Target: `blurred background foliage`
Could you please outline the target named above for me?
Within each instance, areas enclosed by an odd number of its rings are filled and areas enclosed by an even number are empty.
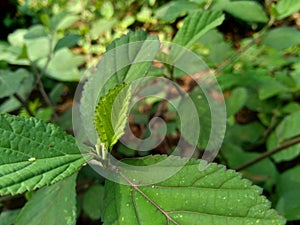
[[[161,41],[172,41],[178,29],[182,27],[184,18],[196,11],[222,11],[225,15],[225,19],[220,26],[205,33],[190,47],[195,53],[202,57],[216,76],[225,96],[228,117],[226,137],[217,161],[231,168],[238,168],[244,163],[278,147],[288,141],[299,138],[300,132],[300,1],[296,0],[256,0],[190,0],[169,1],[147,0],[124,0],[116,1],[94,0],[9,0],[0,2],[1,18],[0,51],[0,113],[9,113],[36,117],[43,120],[56,123],[72,134],[71,110],[74,92],[82,75],[87,69],[96,65],[109,43],[132,30],[145,30],[148,34],[158,36]],[[243,175],[264,188],[266,194],[272,201],[273,206],[289,220],[288,224],[298,224],[300,220],[300,146],[297,142],[281,151],[264,158],[253,165],[241,169]],[[78,224],[99,224],[102,204],[100,197],[98,204],[93,201],[102,190],[103,179],[98,177],[90,168],[86,167],[81,172],[77,180],[78,206]],[[134,113],[136,118],[132,123],[133,132],[140,136],[147,135],[147,124],[159,106],[157,101],[143,103]],[[17,211],[30,197],[30,193],[13,199],[1,198],[0,208],[3,212],[0,217],[0,224],[9,224],[17,215]],[[149,153],[169,153],[178,139],[176,120],[170,113],[164,112],[163,118],[168,122],[168,135],[164,143]],[[116,155],[121,158],[141,155],[120,144],[115,149]],[[181,84],[188,82],[183,76],[176,80]]]

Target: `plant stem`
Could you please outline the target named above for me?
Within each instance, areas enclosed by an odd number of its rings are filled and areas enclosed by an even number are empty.
[[[297,144],[300,143],[300,136],[297,137],[286,142],[278,147],[275,148],[269,151],[263,153],[259,156],[256,158],[245,163],[238,167],[234,168],[236,171],[240,171],[250,166],[255,164],[260,161],[268,157],[285,149],[292,146]]]
[[[34,84],[38,86],[38,89],[42,96],[46,104],[52,109],[54,118],[56,120],[58,120],[58,116],[53,105],[50,100],[45,90],[43,83],[41,79],[46,72],[47,69],[49,64],[52,57],[52,46],[53,44],[52,37],[49,37],[49,52],[46,63],[42,70],[39,72],[34,62],[31,62],[32,68],[33,66],[34,73],[36,77],[36,84]]]

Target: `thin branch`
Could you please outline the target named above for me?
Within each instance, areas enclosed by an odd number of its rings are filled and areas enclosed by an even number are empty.
[[[255,164],[260,161],[268,157],[285,149],[292,146],[297,144],[300,143],[300,136],[297,137],[286,142],[278,147],[273,149],[269,151],[267,151],[263,153],[259,156],[256,158],[245,163],[238,167],[234,168],[236,171],[240,171],[250,166]]]
[[[45,74],[49,64],[52,57],[52,48],[53,42],[51,37],[49,37],[49,52],[45,65],[41,71],[39,72],[34,62],[31,62],[32,67],[34,71],[34,73],[36,77],[36,82],[35,87],[37,84],[38,88],[38,89],[42,96],[46,104],[52,109],[54,118],[56,120],[58,120],[58,116],[53,105],[50,100],[50,99],[45,90],[42,80],[41,80],[44,74]]]

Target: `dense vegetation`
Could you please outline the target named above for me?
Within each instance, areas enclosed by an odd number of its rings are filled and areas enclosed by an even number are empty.
[[[0,2],[2,28],[0,49],[0,224],[148,224],[296,224],[300,222],[300,14],[300,1],[296,0],[210,0],[148,1],[62,0],[12,0]],[[211,101],[224,99],[227,115],[220,113],[216,127],[212,126],[213,117],[208,110],[210,102],[202,89],[189,75],[172,66],[182,52],[174,47],[169,52],[159,51],[159,44],[167,42],[191,50],[207,64],[204,70],[215,78],[223,95],[213,92]],[[195,144],[196,149],[187,163],[183,157],[171,156],[172,166],[180,171],[167,179],[148,184],[144,177],[109,165],[106,155],[110,153],[117,159],[132,165],[148,166],[166,160],[182,138],[189,146]],[[164,84],[153,86],[160,97],[147,98],[130,107],[134,86],[132,76],[136,79],[146,76],[170,80],[188,93],[195,111],[184,103],[177,108],[163,99],[174,101]],[[83,93],[83,110],[83,123],[90,123],[84,118],[93,118],[98,141],[80,152],[78,148],[78,135],[72,124],[72,105],[78,100],[74,96],[83,84],[78,82],[83,78],[88,78]],[[123,135],[127,120],[134,135],[142,139],[152,137],[148,124],[153,117],[160,117],[165,123],[165,137],[160,144],[146,151],[135,151],[140,147],[138,143],[129,147],[119,140]],[[199,170],[203,153],[207,150],[211,132],[217,132],[216,147],[223,140],[219,153],[211,164],[203,170]],[[146,55],[150,58],[150,62],[139,62],[137,66],[128,65],[112,74],[111,79],[105,84],[106,71],[114,70],[120,59],[130,61]],[[194,124],[180,125],[179,113],[190,116],[193,121],[200,121],[201,127],[200,134],[196,132],[197,140],[193,144]],[[117,176],[113,179],[105,179],[88,166],[87,162],[93,163],[94,167],[105,168]],[[89,89],[103,82],[103,92],[97,92],[97,103],[90,99]],[[118,49],[136,42],[126,53]],[[156,172],[168,172],[168,167],[162,165]],[[73,108],[73,123],[77,123],[76,112]],[[112,120],[109,112],[117,111]],[[147,84],[158,83],[150,79]],[[186,148],[180,155],[188,154]],[[151,43],[151,48],[147,48],[147,43]],[[117,99],[118,105],[112,104]]]

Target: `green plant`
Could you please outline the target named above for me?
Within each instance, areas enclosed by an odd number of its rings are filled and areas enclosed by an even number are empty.
[[[163,4],[153,1],[144,4],[139,1],[134,2],[132,12],[138,12],[136,16],[125,14],[132,3],[111,3],[107,1],[96,1],[96,6],[78,0],[71,8],[62,1],[48,1],[50,12],[46,12],[44,7],[22,8],[42,23],[26,29],[18,30],[8,36],[9,43],[1,42],[0,66],[1,112],[12,112],[22,107],[19,117],[0,113],[0,193],[2,202],[25,193],[26,203],[22,209],[4,211],[0,216],[0,224],[75,224],[81,210],[92,220],[101,220],[105,224],[282,224],[299,220],[299,183],[297,178],[299,153],[299,84],[299,31],[289,26],[285,19],[300,8],[298,1],[282,0],[275,4],[269,1],[265,8],[256,1],[173,1]],[[203,90],[189,80],[188,74],[172,65],[184,54],[180,48],[158,49],[165,39],[189,49],[205,60],[216,77],[224,94],[227,111],[227,132],[219,155],[216,160],[227,167],[213,163],[206,165],[204,160],[167,155],[176,150],[178,137],[182,136],[189,145],[195,144],[196,150],[193,157],[198,158],[206,151],[213,120],[209,110],[210,100]],[[93,64],[104,51],[96,74],[92,75],[84,88],[81,112],[87,138],[93,146],[84,145],[55,125],[47,124],[51,120],[64,127],[55,107],[59,97],[69,83],[79,81],[82,70]],[[143,147],[137,142],[129,146],[120,141],[126,130],[126,123],[136,130],[140,138],[153,137],[151,126],[147,127],[152,118],[157,116],[165,120],[166,147],[161,146],[145,151],[134,151]],[[251,29],[251,38],[239,38],[240,47],[237,51],[217,28],[226,22],[228,15]],[[164,82],[158,79],[164,78],[178,84],[177,91],[184,88],[195,107],[194,112],[185,101],[180,101],[180,93],[170,97]],[[134,93],[137,87],[144,88],[141,95],[146,95],[156,88],[158,95],[136,101]],[[87,162],[94,167],[112,174],[113,178],[104,180],[88,167]],[[130,166],[152,168],[155,176],[149,178],[147,173],[132,171]],[[224,124],[220,117],[217,136],[213,141],[216,146],[224,134]],[[148,36],[146,32],[126,32],[135,24],[158,36]],[[176,109],[191,118],[186,125],[182,125]],[[111,160],[110,153],[129,166],[116,166]],[[263,186],[265,194],[283,217],[271,208],[271,203],[262,195],[262,189],[255,185]],[[194,122],[199,120],[201,125],[200,134],[195,132]],[[152,60],[130,64],[146,55]],[[138,78],[147,79],[145,85],[133,83]],[[213,92],[211,100],[220,100],[220,93]],[[43,98],[35,98],[35,86]],[[86,5],[84,13],[76,8]],[[115,69],[115,73],[108,79],[109,72]],[[119,69],[124,60],[129,64]],[[165,179],[160,178],[167,173],[172,174]],[[189,154],[188,147],[180,153]],[[240,171],[247,180],[232,169]],[[107,10],[99,13],[96,7]],[[54,90],[47,94],[47,86]],[[82,48],[84,52],[77,53],[77,48]],[[91,96],[89,90],[94,90],[96,94]],[[167,159],[169,164],[159,164]],[[190,71],[194,71],[190,61]],[[197,135],[197,142],[192,141]],[[155,86],[148,84],[161,83]]]

